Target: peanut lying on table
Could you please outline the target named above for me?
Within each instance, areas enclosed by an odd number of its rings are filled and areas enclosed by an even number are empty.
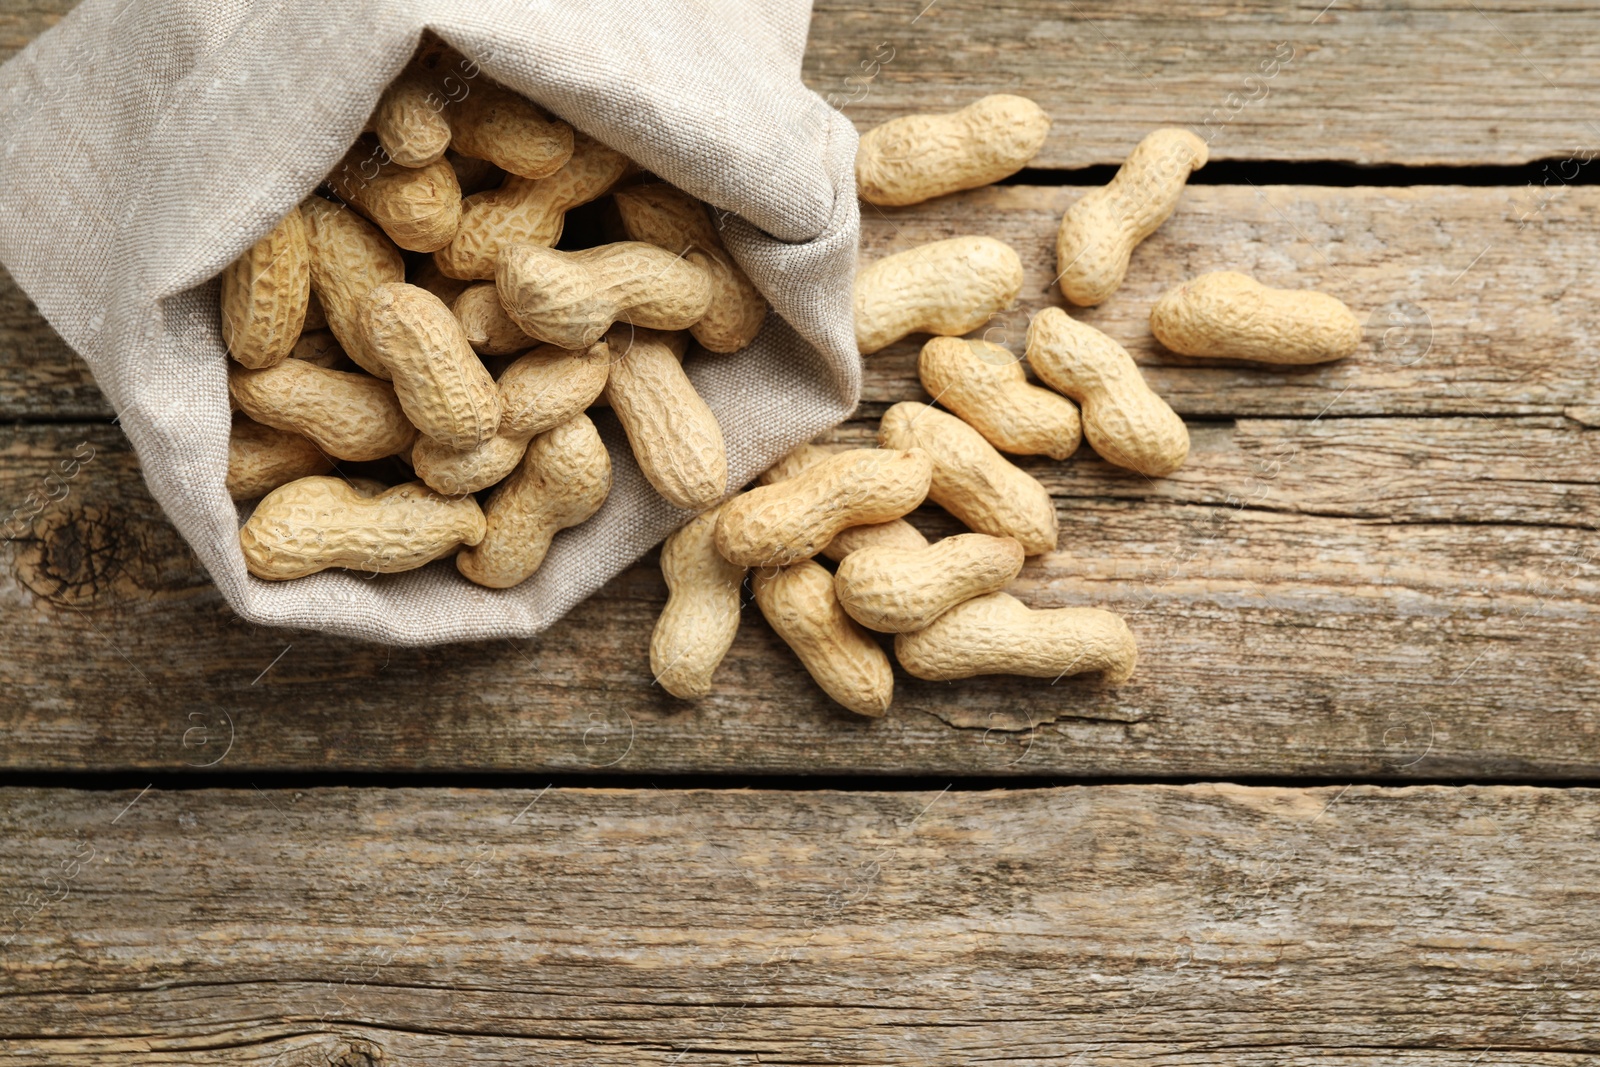
[[[856,340],[861,354],[869,355],[914,332],[958,336],[980,327],[1015,300],[1023,284],[1023,268],[1017,253],[1004,243],[989,237],[967,236],[934,242],[880,259],[857,273],[854,290]]]
[[[1168,292],[1152,308],[1149,319],[1152,332],[1164,346],[1182,355],[1239,359],[1276,364],[1299,365],[1331,361],[1352,355],[1362,340],[1362,324],[1344,303],[1329,295],[1313,291],[1268,288],[1247,275],[1229,270],[1204,274]]]
[[[656,681],[671,694],[682,699],[698,699],[710,695],[712,676],[732,644],[739,625],[742,584],[748,569],[729,562],[716,550],[714,536],[719,509],[713,509],[698,516],[667,537],[661,548],[661,569],[670,594],[652,634],[649,660]]]
[[[1020,96],[990,95],[954,113],[906,116],[888,121],[862,135],[855,168],[858,195],[869,203],[886,206],[906,206],[946,194],[992,184],[1020,170],[1041,149],[1050,127],[1050,119],[1036,103]]]

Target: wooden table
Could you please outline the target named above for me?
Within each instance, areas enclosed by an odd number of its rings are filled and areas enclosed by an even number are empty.
[[[1016,246],[1029,271],[1021,302],[989,335],[1016,344],[1031,312],[1052,303],[1054,224],[1151,127],[1184,124],[1210,140],[1212,156],[1167,226],[1137,250],[1125,289],[1084,318],[1123,340],[1191,428],[1193,457],[1177,476],[1150,483],[1081,453],[1067,463],[1023,462],[1059,500],[1061,550],[1029,563],[1019,584],[1036,605],[1104,604],[1127,615],[1142,644],[1139,674],[1125,686],[1004,679],[942,685],[900,677],[890,717],[868,724],[830,706],[752,609],[708,702],[690,709],[652,687],[645,649],[665,591],[651,556],[538,640],[416,651],[251,627],[235,618],[143,488],[136,462],[85,368],[7,280],[0,285],[0,501],[25,513],[0,569],[0,759],[13,785],[0,792],[0,1063],[307,1064],[579,1062],[1223,1064],[1586,1064],[1600,1057],[1600,795],[1584,785],[1600,777],[1600,329],[1599,12],[1513,3],[1219,3],[873,1],[817,8],[805,76],[865,128],[905,110],[953,107],[997,90],[1034,96],[1057,120],[1036,166],[1005,185],[905,210],[864,209],[865,259],[954,233],[992,233]],[[1178,279],[1221,267],[1338,293],[1369,323],[1362,352],[1333,366],[1274,371],[1172,357],[1148,336],[1148,305]],[[919,396],[912,342],[871,358],[862,408],[833,437],[866,442],[886,405]],[[4,0],[0,44],[13,50],[60,18],[71,0]],[[63,459],[92,453],[61,499],[27,505]],[[954,528],[932,511],[917,520],[932,534]]]

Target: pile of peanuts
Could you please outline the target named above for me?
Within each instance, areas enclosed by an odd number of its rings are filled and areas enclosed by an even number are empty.
[[[689,349],[734,353],[756,338],[768,305],[723,247],[707,207],[483,76],[472,61],[429,39],[378,103],[367,130],[325,184],[221,275],[221,315],[234,413],[226,484],[235,501],[258,501],[239,534],[246,565],[258,578],[284,581],[332,568],[391,574],[451,556],[463,577],[489,588],[511,588],[537,572],[556,533],[590,519],[613,482],[608,455],[587,409],[612,408],[645,477],[666,501],[698,515],[665,540],[660,561],[670,596],[651,637],[650,664],[663,689],[682,699],[704,698],[737,630],[746,576],[760,611],[832,699],[860,715],[882,716],[892,700],[893,668],[873,631],[894,635],[894,655],[912,676],[944,681],[997,672],[1051,678],[1093,671],[1119,683],[1134,671],[1136,641],[1120,616],[1094,608],[1031,609],[1005,591],[1029,557],[1056,549],[1059,521],[1047,489],[1000,453],[1068,459],[1084,438],[1105,460],[1152,478],[1174,472],[1188,456],[1188,431],[1115,340],[1053,307],[1034,315],[1026,336],[1026,360],[1045,387],[1031,384],[1018,358],[1002,346],[963,337],[1015,302],[1024,278],[1016,251],[989,236],[958,236],[894,254],[859,271],[854,289],[855,334],[863,357],[915,332],[933,335],[920,352],[919,377],[936,404],[898,402],[883,415],[876,449],[802,445],[761,476],[757,486],[724,501],[729,468],[721,428],[681,368]],[[991,95],[954,114],[898,118],[863,135],[855,173],[861,198],[898,207],[998,181],[1022,169],[1041,147],[1051,122],[1031,100]],[[1346,306],[1323,294],[1268,289],[1243,274],[1218,271],[1164,295],[1149,317],[1155,337],[1176,353],[1282,363],[1317,363],[1353,353],[1361,330]],[[1168,128],[1141,141],[1110,183],[1075,202],[1058,231],[1060,291],[1074,305],[1100,304],[1121,286],[1133,248],[1167,219],[1207,147],[1190,133]],[[929,500],[973,531],[931,543],[904,517]],[[337,463],[376,462],[401,477],[330,476]],[[558,250],[571,212],[587,204],[592,231]]]
[[[234,409],[227,486],[236,501],[260,500],[239,534],[246,564],[256,577],[282,581],[340,567],[372,574],[407,571],[452,554],[461,575],[491,589],[516,586],[537,571],[556,532],[590,519],[611,491],[611,460],[586,409],[609,404],[622,425],[646,479],[672,505],[697,512],[724,496],[729,470],[721,428],[680,365],[691,344],[716,354],[737,351],[753,341],[767,315],[767,303],[723,247],[707,207],[483,76],[472,61],[430,40],[383,95],[365,133],[315,194],[221,275],[222,330],[231,356],[229,386]],[[613,240],[572,251],[557,250],[571,210],[606,197],[594,228]],[[337,463],[380,461],[409,480],[327,476]]]
[[[893,699],[893,667],[872,631],[893,634],[894,654],[908,674],[931,681],[1001,673],[1050,678],[1097,671],[1113,684],[1131,677],[1138,651],[1124,619],[1096,608],[1033,609],[1005,591],[1031,556],[1057,548],[1057,514],[1046,487],[1000,453],[1068,458],[1085,438],[1102,459],[1150,478],[1174,473],[1188,457],[1189,437],[1182,419],[1148,386],[1130,355],[1115,339],[1051,306],[1033,316],[1026,335],[1026,361],[1046,388],[1031,384],[1019,359],[1001,345],[959,336],[982,328],[1016,300],[1024,280],[1017,252],[989,236],[960,236],[890,255],[858,273],[853,301],[858,349],[867,356],[913,333],[933,334],[918,358],[921,385],[940,407],[911,401],[893,404],[881,419],[877,448],[842,451],[804,444],[763,475],[759,485],[697,518],[666,539],[660,562],[672,595],[652,637],[652,667],[662,687],[682,698],[704,697],[737,629],[741,587],[749,568],[756,605],[831,698],[857,714],[881,717]],[[956,113],[897,118],[863,135],[856,167],[858,194],[869,203],[900,207],[998,181],[1023,168],[1043,144],[1051,122],[1036,104],[1019,96],[989,96]],[[1201,275],[1163,296],[1150,312],[1151,331],[1173,353],[1305,365],[1342,358],[1358,348],[1361,327],[1346,305],[1322,293],[1268,289],[1246,275],[1225,271]],[[1109,184],[1074,202],[1060,224],[1057,246],[1060,291],[1075,306],[1102,304],[1122,286],[1134,248],[1172,215],[1190,173],[1206,163],[1206,144],[1188,131],[1162,128],[1140,142]],[[972,530],[931,544],[903,518],[928,499]],[[839,563],[833,574],[812,559],[819,554]]]

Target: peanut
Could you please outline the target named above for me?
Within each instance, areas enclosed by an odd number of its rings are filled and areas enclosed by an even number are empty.
[[[567,211],[604,195],[633,165],[626,157],[583,135],[576,135],[573,155],[563,167],[543,180],[510,175],[499,187],[464,198],[459,228],[448,245],[435,253],[435,262],[445,275],[462,279],[493,279],[502,248],[519,243],[553,247],[561,237]]]
[[[498,187],[507,177],[507,173],[487,160],[464,155],[454,151],[448,151],[445,157],[455,171],[464,197]]]
[[[427,437],[419,438],[410,455],[417,476],[436,491],[450,495],[480,491],[500,481],[518,465],[531,438],[581,414],[605,386],[610,358],[608,346],[603,342],[581,353],[544,345],[509,364],[497,383],[502,414],[497,434],[472,450],[452,450]]]
[[[782,566],[817,555],[840,531],[853,526],[888,522],[912,511],[928,496],[932,467],[930,456],[920,449],[855,449],[832,455],[783,481],[755,488],[731,500],[722,510],[716,534],[718,548],[729,561],[746,566]]]
[[[451,303],[451,310],[459,321],[472,348],[481,355],[506,355],[527,350],[540,345],[539,341],[525,333],[508,315],[500,301],[496,287],[493,283],[484,282],[469,285]]]
[[[399,252],[380,230],[346,207],[314,196],[301,203],[311,258],[311,284],[324,309],[328,326],[351,359],[368,373],[387,380],[390,375],[377,358],[365,348],[359,317],[365,296],[376,285],[404,281],[404,262]]]
[[[1006,348],[986,341],[936,337],[924,344],[919,361],[919,373],[923,386],[932,397],[981,433],[997,450],[1024,455],[1044,454],[1058,460],[1066,459],[1078,448],[1082,436],[1080,415],[1075,405],[1057,393],[1029,384],[1019,359]]]
[[[974,531],[997,537],[1014,537],[1029,556],[1054,549],[1058,538],[1058,517],[1047,489],[1033,477],[1005,460],[978,432],[957,418],[920,402],[901,402],[888,409],[880,423],[879,444],[887,448],[920,448],[927,451],[933,463],[928,497]]]
[[[982,534],[963,534],[944,539],[928,547],[919,549],[866,548],[853,553],[841,563],[834,580],[836,591],[841,606],[854,620],[875,631],[898,633],[924,629],[947,610],[974,597],[1002,590],[1020,571],[1024,562],[1023,548],[1014,538],[997,538]]]
[[[433,252],[449,243],[461,221],[462,195],[454,170],[442,158],[419,168],[405,167],[387,159],[382,148],[373,139],[361,138],[327,180],[336,194],[380,227],[395,244],[408,251]]]
[[[434,257],[426,257],[410,269],[407,280],[412,284],[428,290],[448,305],[453,305],[456,300],[472,283],[468,281],[449,277],[439,270]]]
[[[373,574],[412,570],[454,552],[459,546],[476,544],[485,536],[485,517],[472,497],[444,498],[417,482],[400,485],[372,496],[336,477],[319,476],[299,479],[273,490],[261,501],[240,532],[241,546],[249,573],[267,580],[287,580],[334,568],[350,568]]]
[[[1008,245],[989,237],[967,236],[933,242],[880,259],[859,272],[854,285],[855,332],[860,353],[870,355],[909,334],[919,332],[958,336],[980,327],[1013,302],[1021,288],[1024,274],[1019,256]]]
[[[721,428],[713,412],[695,390],[680,365],[687,339],[683,334],[662,333],[620,324],[606,337],[613,358],[603,394],[620,421],[644,477],[674,507],[698,512],[716,502],[726,492],[728,475],[727,455]]]
[[[1221,271],[1204,274],[1166,293],[1150,311],[1150,326],[1155,337],[1170,350],[1184,355],[1238,359],[1292,365],[1320,363],[1347,357],[1357,349],[1362,339],[1362,326],[1350,309],[1335,297],[1315,291],[1268,288],[1242,272]]]
[[[831,698],[853,712],[870,717],[880,717],[887,711],[893,696],[893,670],[887,656],[874,639],[844,612],[837,599],[832,575],[812,560],[802,560],[789,566],[756,573],[752,578],[753,597],[771,627],[799,657],[805,668]]]
[[[299,478],[327,473],[333,466],[332,461],[310,440],[298,434],[281,430],[258,423],[242,415],[235,415],[230,432],[226,488],[233,500],[249,500],[258,498],[281,485]]]
[[[327,369],[347,370],[354,366],[330,331],[304,332],[296,342],[291,354],[292,358],[299,359]]]
[[[271,367],[252,370],[240,367],[229,367],[229,391],[241,410],[256,422],[307,437],[331,457],[343,460],[368,462],[408,450],[417,433],[403,413],[392,384],[360,373],[329,370],[304,360],[291,359]]]
[[[305,223],[297,209],[282,218],[275,228],[225,269],[220,280],[222,330],[229,352],[240,364],[252,368],[270,366],[287,358],[303,328],[310,295],[310,252],[307,244]]]
[[[822,550],[821,554],[836,562],[843,560],[850,553],[869,546],[878,546],[907,549],[927,548],[928,540],[903,517],[884,522],[848,527],[838,532]],[[798,446],[757,477],[757,484],[765,486],[791,478],[803,470],[837,454],[837,450],[810,443]]]
[[[1124,620],[1111,612],[1092,608],[1065,608],[1033,610],[1003,591],[969,600],[950,609],[923,630],[896,635],[895,655],[909,674],[928,681],[946,681],[988,674],[1007,674],[1054,679],[1070,674],[1101,671],[1108,682],[1122,683],[1132,675],[1137,657],[1136,643]]]
[[[655,626],[650,645],[650,665],[656,681],[671,695],[688,700],[700,699],[710,694],[713,674],[731,646],[739,625],[742,583],[747,569],[724,560],[715,547],[714,536],[718,513],[715,509],[704,512],[667,537],[661,548],[661,570],[669,591],[668,600]]]
[[[367,346],[390,372],[396,394],[408,419],[421,433],[451,448],[468,449],[483,444],[495,434],[501,414],[495,381],[472,350],[458,321],[440,299],[423,289],[402,282],[376,286],[367,294],[361,318]]]
[[[1153,131],[1136,146],[1108,185],[1085,194],[1066,211],[1057,234],[1057,261],[1061,293],[1072,303],[1088,307],[1103,302],[1119,288],[1125,277],[1133,249],[1171,216],[1190,173],[1204,166],[1208,156],[1207,143],[1185,129],[1167,128]]]
[[[672,186],[662,183],[650,183],[619,190],[612,196],[628,239],[654,244],[680,256],[704,271],[711,285],[711,300],[702,318],[689,327],[692,336],[708,351],[730,354],[749,345],[759,332],[767,314],[767,302],[740,267],[731,259],[710,219],[705,205]]]
[[[452,131],[451,147],[466,156],[485,159],[511,174],[527,179],[544,179],[561,169],[573,155],[575,142],[574,131],[565,123],[551,118],[526,98],[484,78],[477,78],[470,84],[466,96],[445,108],[445,115]]]
[[[439,92],[438,78],[413,64],[391,83],[380,98],[371,120],[371,126],[383,148],[394,162],[403,167],[421,168],[443,158],[451,140],[451,126],[443,112],[444,99]]]
[[[905,116],[888,121],[862,135],[856,159],[855,173],[858,195],[869,203],[886,206],[911,205],[946,194],[992,184],[1022,169],[1040,150],[1051,126],[1049,118],[1035,102],[1022,97],[1000,94],[985,97],[960,110],[943,114]]]
[[[602,505],[610,490],[613,477],[608,453],[593,423],[582,413],[564,423],[533,438],[515,471],[493,490],[484,507],[488,530],[480,543],[457,556],[456,565],[461,574],[475,583],[492,588],[510,588],[534,574],[544,560],[555,533],[588,520]]]
[[[709,276],[696,265],[655,245],[639,242],[622,242],[569,253],[536,245],[513,245],[502,250],[495,283],[505,311],[523,331],[539,340],[572,349],[585,348],[599,340],[618,321],[655,330],[683,330],[697,322],[706,312],[712,293]]]
[[[1026,350],[1029,363],[1044,383],[1080,403],[1085,437],[1097,453],[1107,461],[1153,478],[1171,473],[1181,467],[1189,452],[1189,436],[1182,419],[1148,387],[1132,358],[1120,344],[1094,328],[1071,318],[1059,308],[1045,308],[1033,317],[1027,333]]]

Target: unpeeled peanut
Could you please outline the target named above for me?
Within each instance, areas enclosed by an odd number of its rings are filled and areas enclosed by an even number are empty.
[[[472,496],[450,498],[434,493],[419,482],[403,484],[372,496],[337,477],[306,477],[279,487],[264,497],[240,532],[241,545],[249,573],[266,580],[287,580],[334,568],[356,569],[371,574],[410,571],[484,538],[485,518]]]
[[[927,497],[932,470],[930,456],[918,449],[854,449],[830,456],[783,481],[758,487],[736,497],[723,506],[716,533],[717,547],[728,560],[746,566],[781,566],[815,556],[842,530],[857,525],[888,522],[914,510]]]
[[[434,252],[450,242],[461,220],[462,196],[455,172],[442,158],[418,168],[403,166],[389,160],[383,150],[373,139],[361,138],[327,180],[337,195],[380,227],[397,246],[410,251]]]
[[[333,462],[315,443],[301,435],[261,424],[242,415],[235,415],[229,437],[228,464],[225,485],[233,500],[254,500],[279,486],[302,477],[324,474],[333,469]]]
[[[1078,447],[1082,437],[1080,416],[1075,404],[1056,393],[1030,384],[1018,358],[1006,348],[986,341],[936,336],[924,345],[919,360],[919,375],[925,389],[935,399],[981,433],[997,450],[1024,455],[1043,454],[1059,460],[1068,458]]]
[[[869,546],[908,549],[926,548],[928,540],[903,517],[882,522],[847,527],[836,534],[821,551],[822,555],[836,562],[843,560],[850,553]],[[757,484],[763,486],[786,480],[803,470],[837,454],[838,450],[809,443],[800,445],[758,476]]]
[[[434,490],[448,494],[476,492],[494,485],[517,467],[531,438],[574,418],[592,403],[606,384],[610,360],[609,347],[603,342],[583,351],[571,351],[544,345],[515,360],[503,371],[497,383],[502,415],[497,433],[482,445],[466,450],[452,450],[427,437],[420,437],[410,454],[415,473]]]
[[[1035,478],[1006,461],[978,432],[958,418],[922,403],[900,402],[889,409],[880,421],[879,444],[886,448],[926,450],[933,462],[928,498],[976,532],[1017,539],[1029,556],[1055,549],[1058,536],[1058,517],[1048,491]]]
[[[310,296],[310,256],[304,220],[298,210],[292,210],[265,236],[225,269],[219,281],[223,338],[232,357],[244,366],[253,368],[269,366],[287,359],[303,329]]]
[[[404,167],[419,168],[440,160],[450,145],[452,128],[443,113],[446,101],[439,91],[438,78],[414,64],[401,74],[385,89],[371,118],[371,126],[383,148],[394,162]]]
[[[405,416],[391,384],[362,373],[331,370],[304,360],[290,359],[274,366],[253,370],[237,366],[229,367],[229,392],[244,413],[257,422],[307,437],[332,458],[352,461],[377,460],[407,450],[417,433]]]
[[[1189,452],[1189,433],[1180,417],[1148,386],[1133,359],[1120,344],[1093,327],[1073,319],[1059,308],[1044,308],[1032,318],[1027,334],[1026,350],[1029,363],[1043,382],[1079,403],[1085,436],[1096,452],[1107,461],[1153,478],[1171,473],[1181,467]]]
[[[458,321],[442,301],[426,290],[402,282],[375,286],[365,298],[361,323],[368,348],[389,371],[400,403],[409,421],[423,434],[450,448],[473,449],[493,437],[499,425],[500,407],[495,381],[471,348]]]
[[[973,533],[953,536],[921,549],[866,548],[852,553],[841,563],[834,579],[839,602],[853,619],[872,630],[897,633],[924,629],[951,607],[978,596],[1002,590],[1022,570],[1025,551],[1017,540]]]
[[[302,360],[327,369],[349,370],[354,365],[330,331],[322,330],[304,332],[296,342],[291,353],[291,358]]]
[[[527,179],[540,179],[552,175],[568,162],[574,151],[574,131],[565,123],[553,119],[524,97],[486,79],[473,79],[464,98],[450,104],[444,111],[452,131],[451,147],[464,155],[487,160],[510,174]]]
[[[365,296],[377,285],[405,280],[404,262],[399,252],[383,233],[348,207],[312,196],[301,204],[310,255],[311,284],[325,312],[327,324],[347,354],[359,366],[376,377],[388,379],[388,372],[365,345],[360,316]]]
[[[680,364],[688,340],[683,334],[665,333],[619,324],[607,337],[612,360],[603,396],[613,409],[626,434],[641,472],[658,493],[675,507],[698,512],[716,502],[727,491],[728,463],[723,434],[715,415],[693,387]]]
[[[785,567],[757,572],[751,579],[755,601],[774,631],[797,654],[805,668],[831,698],[851,711],[865,716],[880,717],[887,711],[893,696],[893,669],[883,649],[842,609],[835,594],[833,577],[816,562],[806,559]]]
[[[1125,278],[1133,249],[1170,217],[1191,172],[1204,166],[1208,156],[1206,142],[1187,130],[1169,128],[1153,131],[1136,146],[1108,185],[1085,194],[1066,211],[1056,237],[1060,292],[1072,303],[1085,306],[1099,304],[1115,292]]]
[[[481,542],[457,555],[456,564],[461,574],[475,583],[493,588],[510,588],[537,572],[557,531],[587,521],[603,504],[613,482],[609,456],[596,428],[586,415],[580,414],[566,422],[533,438],[514,472],[496,487],[483,507],[488,528]]]
[[[540,342],[523,331],[506,313],[493,283],[484,282],[470,285],[460,292],[451,304],[451,309],[460,323],[472,348],[481,355],[508,355],[538,346]]]
[[[533,179],[510,175],[499,187],[465,197],[458,231],[448,245],[435,253],[435,262],[445,275],[462,279],[493,279],[502,247],[529,243],[553,248],[561,236],[567,211],[604,195],[632,166],[626,157],[583,135],[576,135],[574,151],[567,163],[547,178]]]
[[[745,568],[727,561],[716,549],[714,539],[718,509],[704,512],[667,537],[661,548],[661,568],[670,596],[655,626],[650,645],[651,668],[656,681],[673,696],[694,701],[710,694],[713,674],[731,646],[738,628]]]
[[[855,330],[858,347],[863,356],[873,353],[909,334],[919,332],[943,335],[962,335],[983,325],[1014,301],[1023,283],[1023,268],[1018,254],[1005,243],[989,237],[965,236],[930,243],[880,259],[859,272],[854,285]]]
[[[431,292],[448,305],[452,305],[457,298],[473,284],[466,280],[449,277],[439,270],[433,257],[426,257],[412,267],[408,273],[407,281]]]
[[[1315,291],[1268,288],[1244,273],[1221,271],[1201,275],[1166,293],[1151,310],[1149,323],[1156,338],[1171,351],[1190,356],[1227,358],[1292,365],[1327,362],[1351,355],[1361,343],[1362,325],[1351,310],[1338,298]]]
[[[620,189],[612,196],[628,239],[651,243],[684,258],[704,271],[711,286],[711,299],[702,317],[689,327],[692,336],[708,351],[730,354],[749,345],[759,332],[767,314],[767,302],[741,268],[733,261],[712,224],[705,205],[675,187],[662,183],[652,183]]]
[[[1041,148],[1050,128],[1050,119],[1036,103],[1023,97],[1001,94],[985,97],[953,113],[905,116],[888,121],[862,135],[856,158],[856,180],[858,195],[867,202],[885,206],[905,206],[939,196],[994,183],[1022,169]]]
[[[694,264],[653,244],[629,241],[569,252],[524,243],[503,248],[495,278],[500,299],[506,313],[524,332],[540,340],[569,348],[584,348],[596,342],[618,321],[654,330],[684,330],[704,316],[712,295],[709,275]]]
[[[1137,657],[1136,641],[1121,616],[1094,607],[1033,610],[1007,593],[996,592],[955,605],[921,631],[898,634],[895,639],[896,658],[912,676],[931,681],[946,681],[988,674],[1006,674],[1055,679],[1070,674],[1100,671],[1111,683],[1122,683],[1132,675]]]

